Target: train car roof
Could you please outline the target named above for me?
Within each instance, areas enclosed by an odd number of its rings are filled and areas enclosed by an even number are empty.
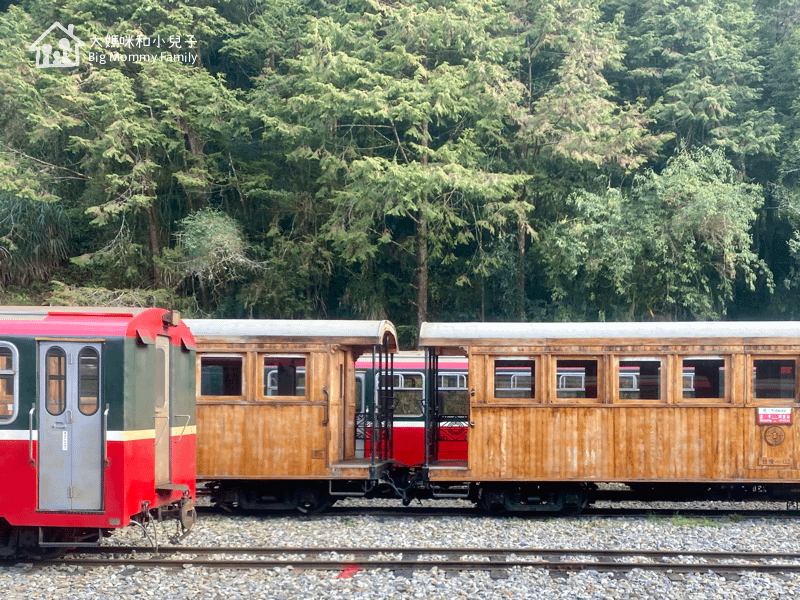
[[[261,319],[186,319],[185,321],[196,337],[205,337],[226,338],[230,340],[270,337],[286,341],[311,341],[321,339],[331,342],[356,346],[365,346],[382,345],[385,334],[389,333],[388,342],[390,351],[397,351],[397,335],[394,325],[388,320],[372,321],[350,320],[283,320]]]
[[[695,341],[702,339],[733,338],[743,340],[761,340],[767,338],[800,340],[800,321],[772,322],[739,322],[728,321],[724,322],[646,322],[582,323],[475,323],[461,322],[439,323],[423,323],[420,330],[419,345],[425,347],[442,347],[455,348],[460,346],[493,344],[506,346],[533,344],[546,344],[548,339],[556,340],[575,339],[615,339],[619,340],[638,339],[663,339]]]
[[[0,306],[0,335],[18,336],[93,337],[127,337],[136,338],[140,343],[153,344],[156,335],[165,334],[164,325],[170,325],[169,334],[173,345],[182,345],[188,349],[194,349],[194,339],[186,326],[181,324],[179,312],[156,308],[106,307],[12,306]]]

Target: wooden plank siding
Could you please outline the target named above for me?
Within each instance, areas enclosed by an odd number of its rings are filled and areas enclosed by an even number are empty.
[[[333,468],[337,463],[353,458],[355,451],[355,386],[346,382],[355,377],[354,362],[357,351],[336,344],[312,343],[269,343],[264,341],[209,338],[197,336],[197,479],[334,479]],[[264,355],[296,355],[305,357],[305,396],[269,397],[264,396],[263,359]],[[207,356],[241,356],[243,360],[243,391],[240,397],[201,396],[201,360]],[[368,467],[336,471],[340,477],[366,477]]]
[[[800,441],[797,437],[800,384],[800,345],[789,339],[720,338],[708,340],[642,338],[621,340],[579,339],[537,340],[465,339],[456,340],[469,360],[470,420],[467,470],[456,470],[443,463],[430,471],[431,481],[511,481],[682,482],[784,482],[800,479]],[[631,360],[660,358],[660,397],[656,399],[621,398],[618,373],[619,359]],[[724,398],[683,398],[683,359],[724,359]],[[535,398],[496,398],[494,390],[494,360],[518,358],[535,360]],[[795,398],[757,398],[753,386],[754,360],[795,359]],[[594,359],[598,361],[597,398],[558,398],[556,386],[556,365],[559,360]],[[793,421],[768,434],[769,424],[758,424],[759,407],[791,408]],[[442,346],[452,351],[456,346],[451,339],[442,339]]]
[[[258,405],[202,404],[198,403],[198,421],[197,470],[199,479],[232,478],[246,479],[272,477],[290,478],[295,477],[323,477],[327,472],[325,449],[326,441],[325,430],[321,425],[324,415],[324,406],[317,405],[262,404]]]

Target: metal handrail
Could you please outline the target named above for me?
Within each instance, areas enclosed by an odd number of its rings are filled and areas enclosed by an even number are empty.
[[[33,417],[36,407],[37,406],[33,406],[29,413],[29,460],[31,467],[35,467],[35,462],[33,454]]]
[[[175,442],[175,443],[180,442],[180,441],[184,435],[185,432],[191,419],[191,416],[187,414],[188,415],[174,415],[175,418],[181,417],[186,419],[186,422],[185,422],[181,433],[179,437]]]
[[[110,408],[110,404],[107,404],[103,414],[103,460],[104,468],[108,468],[110,464],[108,457],[108,416]]]
[[[169,416],[162,417],[154,416],[154,421],[157,419],[164,419],[165,423],[157,437],[154,442],[154,446],[158,446],[159,442],[165,431],[169,425]]]

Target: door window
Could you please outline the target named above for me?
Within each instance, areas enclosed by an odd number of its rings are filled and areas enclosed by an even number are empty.
[[[97,352],[94,348],[88,347],[81,350],[79,357],[79,409],[82,414],[89,416],[95,414],[99,408],[100,403],[99,392],[99,356]]]
[[[49,413],[53,415],[60,415],[66,410],[66,354],[61,348],[53,347],[47,351],[46,358],[46,408]]]

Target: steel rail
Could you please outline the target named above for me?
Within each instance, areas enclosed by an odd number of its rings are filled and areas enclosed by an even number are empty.
[[[621,518],[633,517],[668,518],[676,516],[696,518],[719,519],[731,518],[740,519],[800,519],[800,510],[795,509],[781,510],[753,509],[696,509],[677,506],[668,508],[589,508],[576,515],[561,515],[557,513],[538,512],[522,513],[489,513],[474,507],[437,507],[433,506],[387,507],[333,507],[324,512],[313,515],[301,515],[292,509],[270,510],[236,510],[230,511],[215,507],[203,507],[197,506],[198,513],[237,516],[266,516],[273,517],[288,516],[293,518],[312,519],[318,520],[340,516],[374,516],[398,518],[456,517],[461,518],[490,518],[494,517],[522,519],[530,518],[537,519],[556,517],[560,519],[582,519],[594,517]]]
[[[636,569],[676,573],[714,572],[719,573],[740,573],[746,571],[769,573],[800,572],[800,552],[710,552],[600,549],[490,548],[312,548],[286,547],[255,548],[243,547],[163,547],[156,551],[146,547],[98,547],[57,561],[37,561],[36,565],[105,566],[124,566],[173,568],[256,569],[290,568],[303,570],[352,571],[381,569],[418,571],[430,569],[464,571],[499,571],[515,568],[541,568],[551,571],[579,571],[586,570],[626,572]],[[81,557],[87,554],[128,554],[123,557]],[[234,556],[239,558],[208,558],[215,556]]]

